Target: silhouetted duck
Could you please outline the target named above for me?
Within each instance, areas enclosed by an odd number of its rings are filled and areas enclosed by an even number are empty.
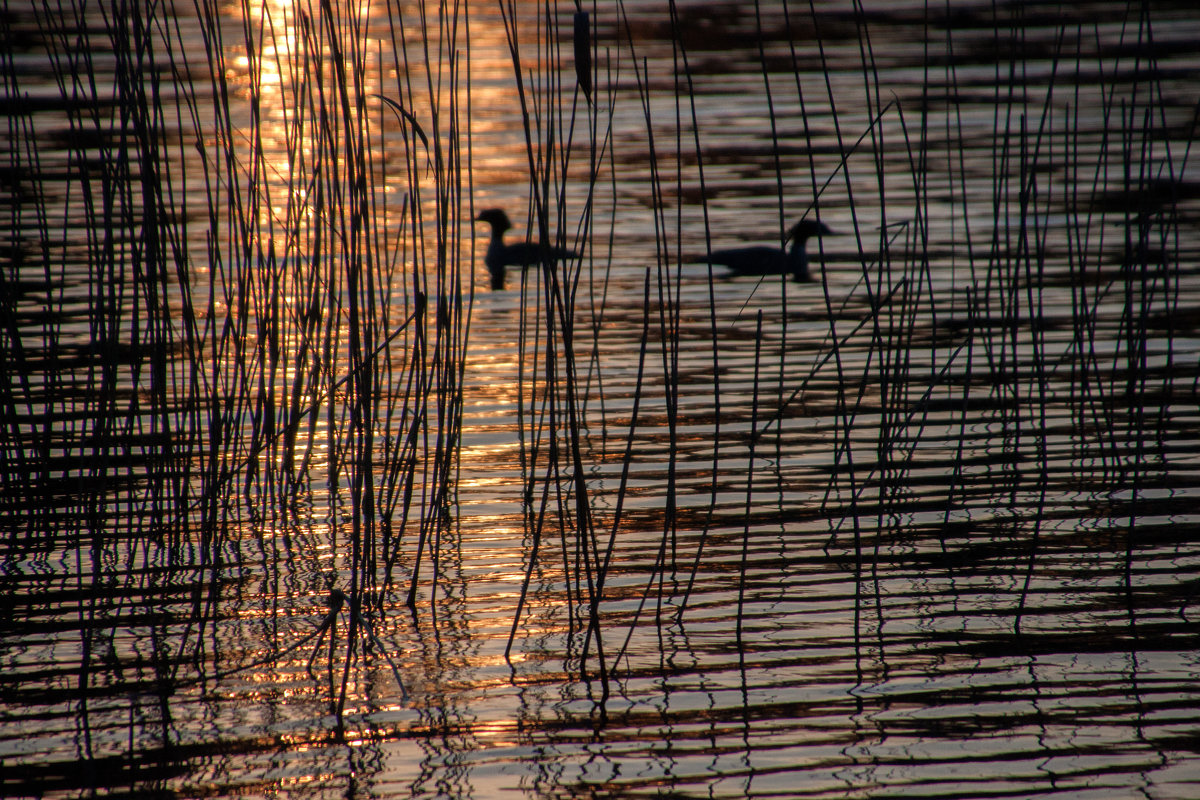
[[[506,245],[503,240],[504,233],[513,227],[505,211],[498,208],[491,208],[481,211],[475,219],[476,222],[487,222],[491,227],[491,236],[485,255],[485,263],[491,276],[491,288],[496,291],[504,288],[507,267],[525,268],[540,265],[545,261],[553,262],[578,258],[577,254],[572,250],[525,241]]]
[[[707,263],[729,267],[730,275],[771,275],[790,274],[797,283],[811,281],[806,250],[806,242],[809,238],[835,234],[825,224],[814,220],[801,220],[788,230],[787,237],[790,246],[786,251],[780,248],[767,246],[750,246],[710,251]]]

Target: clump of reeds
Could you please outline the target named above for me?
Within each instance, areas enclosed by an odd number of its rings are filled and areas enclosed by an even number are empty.
[[[145,563],[165,567],[161,582],[135,591],[162,619],[153,626],[166,686],[186,663],[205,664],[205,630],[225,612],[226,589],[257,573],[263,591],[280,599],[289,571],[306,561],[327,587],[346,592],[352,605],[336,710],[340,717],[357,648],[370,638],[362,627],[398,591],[414,603],[428,563],[438,584],[439,538],[450,523],[462,402],[461,385],[471,293],[458,242],[469,165],[463,155],[466,110],[458,105],[462,21],[455,9],[409,21],[398,4],[389,16],[369,18],[369,10],[316,0],[282,10],[241,8],[241,34],[229,41],[224,6],[200,0],[185,31],[170,9],[144,5],[38,7],[33,25],[44,44],[60,98],[11,107],[9,182],[22,196],[8,207],[13,235],[3,266],[5,325],[5,512],[9,547],[74,552],[79,585],[134,587]],[[324,565],[286,532],[322,519],[336,557]],[[82,628],[81,694],[87,695],[98,630]],[[391,50],[374,47],[367,27],[387,23]],[[116,55],[112,67],[91,60],[101,50]],[[399,75],[399,83],[371,84],[375,74]],[[244,65],[226,61],[233,48],[247,54]],[[88,618],[108,606],[95,595]],[[424,53],[410,62],[414,40]]]
[[[206,493],[224,498],[217,507],[228,507],[233,489],[270,519],[300,499],[321,494],[338,558],[325,572],[330,583],[343,585],[353,607],[336,708],[340,720],[366,614],[383,610],[387,596],[400,591],[414,607],[422,584],[437,596],[442,535],[450,523],[462,403],[461,380],[472,289],[460,264],[459,229],[466,184],[462,134],[465,110],[458,105],[461,23],[454,9],[410,20],[397,4],[385,20],[369,17],[370,10],[320,0],[286,10],[287,19],[246,18],[242,45],[250,55],[248,120],[240,119],[232,101],[213,105],[215,128],[223,133],[205,159],[211,170],[229,169],[212,183],[213,190],[229,192],[231,219],[215,204],[210,210],[210,259],[215,273],[208,314],[225,322],[208,326],[203,344],[217,366],[208,430],[229,432],[230,438],[206,460]],[[297,29],[293,52],[279,53],[268,69],[280,75],[276,108],[266,103],[269,84],[259,83],[275,29]],[[213,39],[208,49],[216,97],[230,97],[221,66],[223,43]],[[371,75],[401,75],[401,81],[372,90]],[[387,34],[391,51],[371,49],[369,34]],[[277,131],[283,141],[269,144],[262,131]],[[411,45],[420,45],[422,59],[410,60]],[[432,568],[426,585],[421,566]],[[428,50],[436,40],[444,51]]]
[[[557,489],[529,519],[540,533],[550,497],[557,498],[564,591],[573,610],[567,638],[584,631],[579,672],[603,629],[624,624],[626,644],[643,623],[659,633],[683,618],[722,521],[717,499],[732,474],[746,480],[745,518],[795,519],[827,518],[830,556],[849,564],[856,581],[856,635],[882,627],[887,615],[879,576],[897,548],[936,549],[947,564],[970,562],[975,552],[1011,554],[1006,567],[1019,585],[1010,609],[1014,631],[1021,628],[1053,503],[1078,491],[1099,497],[1129,492],[1125,587],[1131,586],[1141,491],[1170,465],[1164,437],[1180,393],[1194,399],[1195,375],[1179,370],[1171,342],[1179,316],[1182,261],[1177,202],[1187,198],[1186,155],[1169,143],[1195,134],[1195,117],[1173,107],[1153,68],[1152,19],[1127,28],[1129,54],[1109,63],[1095,36],[1068,23],[1046,43],[1051,76],[1019,96],[1001,79],[990,88],[991,146],[980,146],[966,120],[985,112],[958,84],[953,29],[931,9],[925,33],[933,42],[942,33],[947,57],[930,63],[921,82],[899,88],[880,84],[867,24],[860,27],[863,88],[853,99],[837,93],[832,82],[802,84],[814,61],[828,75],[836,68],[824,60],[822,15],[782,14],[795,82],[785,81],[758,25],[763,90],[782,225],[801,211],[785,201],[802,184],[811,203],[840,216],[851,244],[837,247],[854,277],[824,275],[808,301],[828,319],[828,334],[815,352],[791,346],[792,296],[785,293],[758,323],[745,397],[727,392],[729,365],[738,355],[721,341],[731,319],[711,300],[711,384],[690,385],[680,376],[680,354],[697,346],[684,340],[681,306],[684,219],[699,214],[709,243],[704,131],[687,42],[697,34],[671,4],[671,78],[654,74],[617,13],[606,59],[632,76],[628,93],[612,93],[599,104],[640,103],[644,114],[645,173],[621,173],[620,180],[647,183],[654,230],[631,418],[587,438],[570,411],[589,402],[572,398],[603,381],[603,357],[595,384],[581,385],[570,371],[574,350],[545,350],[541,364],[548,454],[531,445],[529,480]],[[639,436],[662,442],[661,545],[646,570],[635,612],[621,616],[604,613],[609,598],[608,568],[619,556],[629,470]],[[708,395],[712,418],[710,506],[685,554],[680,553],[678,475],[695,467],[677,457],[681,408],[698,393]],[[785,462],[804,415],[828,420],[829,459],[820,478],[757,468],[772,449],[775,465]],[[997,62],[1017,75],[1035,45],[1018,13],[993,18]],[[612,435],[623,466],[600,507],[587,504],[586,457],[605,453]],[[531,342],[569,332],[570,310],[551,295]],[[824,480],[823,500],[808,508],[796,499],[799,480]],[[530,169],[554,164],[541,150],[555,129],[530,138]],[[656,90],[674,91],[674,120],[655,118]],[[982,507],[995,524],[980,533],[964,522]],[[751,425],[743,446],[725,433],[744,423],[747,403]],[[747,590],[746,550],[735,588],[740,608]],[[846,131],[841,119],[849,106],[868,123]],[[694,208],[670,202],[697,187],[700,201]],[[604,330],[589,330],[591,352],[604,352]],[[542,552],[539,534],[528,556],[530,571]],[[609,650],[610,669],[627,654],[624,646]],[[665,130],[674,138],[669,153],[658,150]],[[657,360],[652,394],[644,371]],[[1093,83],[1088,76],[1098,62],[1107,67]],[[743,547],[757,532],[747,523]],[[778,131],[793,130],[786,148]]]

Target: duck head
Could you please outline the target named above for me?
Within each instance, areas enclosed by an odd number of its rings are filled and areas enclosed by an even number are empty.
[[[787,233],[789,241],[794,241],[801,243],[812,237],[816,237],[835,234],[827,225],[819,221],[807,219],[802,219],[790,228]]]
[[[832,230],[823,223],[816,220],[802,219],[790,228],[787,233],[788,239],[792,244],[788,254],[788,260],[791,264],[793,279],[797,282],[808,282],[812,280],[809,269],[808,258],[805,249],[805,243],[809,238],[835,234]]]
[[[477,222],[486,222],[490,224],[495,233],[501,234],[513,227],[505,211],[499,208],[490,208],[480,211],[475,220]]]

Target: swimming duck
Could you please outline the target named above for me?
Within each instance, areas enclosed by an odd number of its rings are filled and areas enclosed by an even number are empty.
[[[485,263],[491,276],[491,289],[500,290],[504,288],[507,267],[525,268],[543,263],[574,259],[579,256],[573,251],[532,241],[525,241],[506,245],[503,240],[504,233],[513,227],[505,211],[498,208],[489,208],[480,212],[475,219],[476,222],[487,222],[491,227],[491,236],[485,255]]]
[[[788,250],[767,246],[750,246],[710,251],[707,263],[729,267],[730,275],[768,275],[791,274],[796,282],[807,282],[811,280],[805,246],[809,238],[835,234],[825,224],[815,220],[801,220],[787,231],[787,241],[792,244]]]

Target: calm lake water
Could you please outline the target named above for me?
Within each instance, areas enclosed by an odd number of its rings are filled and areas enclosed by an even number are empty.
[[[1200,185],[1193,162],[1200,107],[1200,15],[1188,4],[630,3],[590,5],[591,102],[578,89],[572,6],[228,3],[114,9],[80,1],[59,6],[10,1],[0,13],[5,55],[3,201],[4,543],[0,557],[0,794],[8,796],[1196,798],[1200,787]],[[506,207],[520,237],[540,227],[531,197],[547,202],[546,233],[582,253],[556,275],[512,272],[505,290],[489,292],[479,209]],[[778,243],[786,226],[816,214],[840,235],[809,242],[815,281],[723,277],[704,263],[706,248]]]

